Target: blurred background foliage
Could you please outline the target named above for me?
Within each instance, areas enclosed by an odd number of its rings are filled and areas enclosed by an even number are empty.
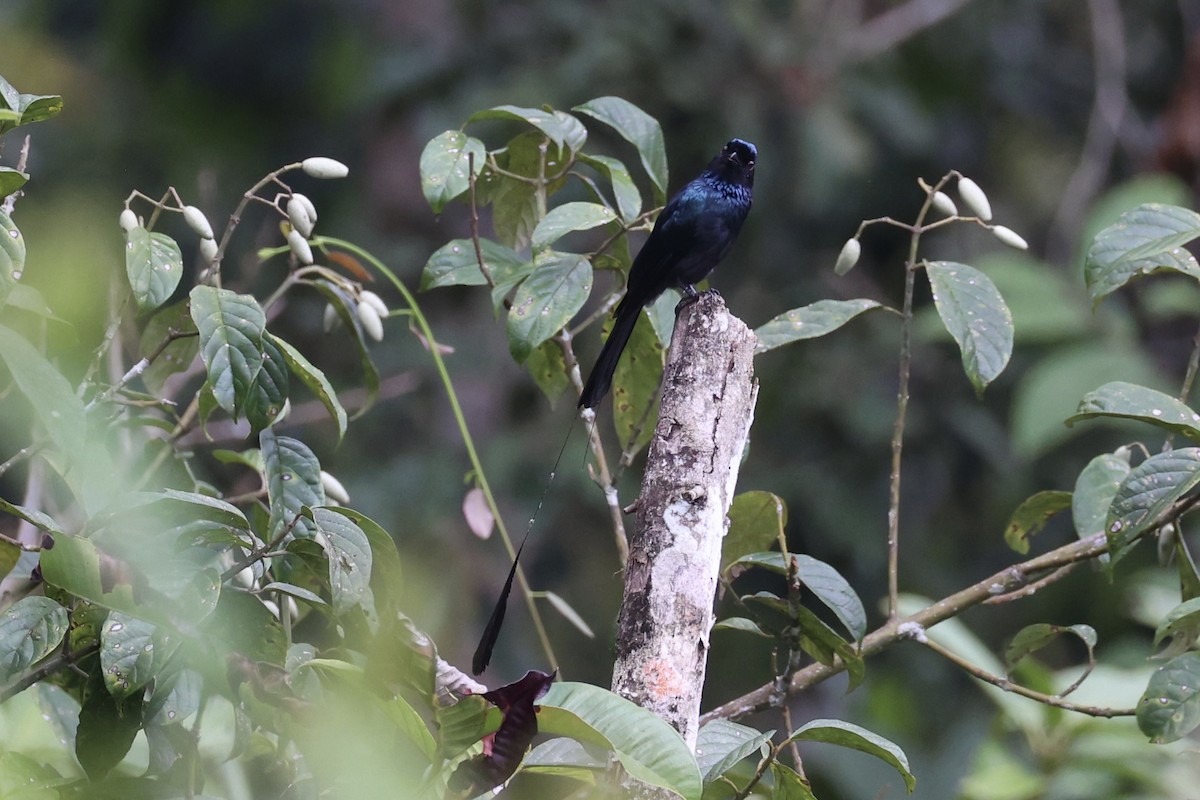
[[[1038,489],[1068,489],[1090,456],[1147,435],[1146,429],[1060,424],[1086,391],[1117,378],[1177,392],[1196,326],[1197,288],[1159,280],[1091,309],[1079,270],[1086,241],[1120,211],[1152,198],[1194,207],[1200,142],[1200,8],[1185,0],[791,0],[432,2],[341,0],[78,3],[71,0],[0,0],[0,72],[24,92],[62,94],[66,110],[31,131],[30,182],[15,214],[30,248],[26,276],[77,329],[80,370],[104,329],[109,283],[121,269],[120,202],[135,187],[155,196],[171,183],[216,221],[227,217],[243,188],[271,167],[311,155],[330,155],[351,165],[350,180],[301,186],[321,208],[323,231],[367,245],[415,287],[426,257],[445,241],[468,235],[465,212],[455,205],[435,219],[421,197],[416,162],[426,140],[497,103],[568,107],[603,94],[625,97],[661,120],[676,189],[732,135],[756,142],[760,153],[755,209],[733,254],[713,277],[733,310],[753,327],[788,309],[828,297],[898,301],[906,239],[874,228],[855,271],[837,280],[832,261],[860,219],[888,215],[910,220],[923,199],[914,182],[957,168],[985,187],[999,220],[1030,240],[1030,255],[1013,256],[984,232],[957,226],[930,241],[926,255],[971,262],[993,278],[1013,309],[1017,333],[1013,364],[980,401],[962,374],[954,345],[929,324],[917,341],[902,512],[902,587],[937,598],[1013,561],[1001,537],[1010,512]],[[740,489],[772,490],[788,502],[790,547],[834,564],[869,603],[885,593],[886,479],[895,394],[897,324],[889,315],[868,315],[833,336],[774,351],[758,359],[761,395]],[[386,394],[339,447],[328,421],[297,407],[294,428],[349,489],[353,503],[396,535],[405,564],[407,608],[452,663],[465,664],[508,564],[497,543],[477,541],[460,514],[467,463],[447,405],[422,346],[396,322],[377,352]],[[870,662],[866,686],[846,697],[838,679],[797,700],[798,719],[832,716],[860,722],[897,741],[909,753],[921,797],[1118,797],[1137,781],[1108,773],[1104,787],[1066,779],[1063,771],[1109,757],[1072,751],[1080,721],[1021,722],[948,664],[904,645]],[[511,358],[484,292],[449,288],[421,296],[435,332],[455,350],[448,363],[509,525],[523,529],[572,417],[570,401],[553,408]],[[599,633],[590,641],[551,613],[551,633],[567,676],[607,686],[620,581],[603,501],[582,468],[582,436],[576,436],[547,500],[525,561],[535,587],[560,593]],[[994,651],[1028,622],[1090,623],[1100,632],[1099,658],[1113,670],[1145,670],[1153,622],[1175,599],[1158,595],[1153,554],[1144,548],[1123,564],[1116,584],[1085,568],[1022,603],[974,609],[963,620]],[[769,656],[737,633],[716,634],[707,695],[713,705],[769,680]],[[321,335],[321,302],[314,296],[298,330],[286,330],[341,387],[357,382],[357,362],[338,339]],[[850,755],[810,765],[816,788],[838,787],[831,796],[872,798],[893,776]],[[498,682],[543,664],[527,619],[515,610],[491,676]],[[256,284],[255,250],[276,223],[254,216],[239,228],[234,245],[248,260],[226,266],[227,282],[244,291]],[[1085,723],[1118,735],[1119,752],[1139,747],[1125,722]],[[1052,670],[1075,663],[1080,655],[1064,644],[1044,657]],[[1055,520],[1035,548],[1073,536],[1068,520]],[[624,497],[636,495],[637,469],[627,472]],[[614,136],[606,145],[628,159],[632,152]],[[15,163],[17,142],[9,136],[3,162]],[[578,345],[589,364],[596,340]]]

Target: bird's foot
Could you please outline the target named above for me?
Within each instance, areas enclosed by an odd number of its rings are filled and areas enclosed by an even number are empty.
[[[675,311],[676,317],[684,309],[698,301],[702,296],[714,296],[721,299],[721,293],[715,288],[711,287],[699,293],[692,285],[686,285],[680,287],[684,295],[676,306]]]

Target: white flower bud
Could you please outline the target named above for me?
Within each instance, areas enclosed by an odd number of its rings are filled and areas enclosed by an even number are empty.
[[[127,208],[119,214],[119,225],[123,231],[127,233],[139,227],[140,223],[135,213],[131,209]]]
[[[992,213],[989,201],[982,189],[971,178],[959,178],[958,185],[958,191],[963,201],[975,214],[982,221],[990,221]]]
[[[318,215],[315,206],[307,196],[300,193],[293,193],[292,198],[303,206],[307,214],[315,224],[318,219]]]
[[[1128,464],[1131,459],[1131,449],[1127,446],[1121,446],[1114,451],[1113,455]]]
[[[374,307],[365,303],[361,303],[356,306],[356,313],[359,320],[367,334],[376,341],[381,341],[383,337],[383,330],[382,319]]]
[[[346,165],[334,159],[323,157],[311,157],[304,160],[301,164],[302,170],[311,177],[323,179],[334,179],[347,177],[349,169]]]
[[[308,215],[307,207],[294,196],[288,200],[286,207],[286,212],[293,227],[305,237],[311,236],[315,223],[315,218]]]
[[[219,247],[215,239],[211,238],[205,238],[201,240],[199,248],[202,260],[206,264],[211,264],[215,260]]]
[[[336,477],[324,470],[320,470],[320,480],[325,492],[328,497],[341,503],[350,503],[350,497],[343,484]]]
[[[932,206],[944,215],[948,217],[952,217],[957,215],[957,208],[953,201],[948,195],[941,191],[936,191],[932,197]]]
[[[840,252],[834,267],[835,274],[839,275],[844,275],[854,267],[859,259],[861,251],[861,246],[860,241],[856,238],[852,238],[847,240]]]
[[[293,253],[303,265],[312,265],[314,260],[312,251],[310,246],[303,235],[294,229],[288,233],[287,240],[289,246]]]
[[[340,318],[335,307],[331,304],[327,304],[324,311],[323,318],[323,329],[325,333],[330,333],[338,323]]]
[[[369,290],[362,290],[359,295],[360,302],[370,305],[376,310],[381,318],[385,318],[389,316],[390,310],[379,295]]]
[[[1005,244],[1016,249],[1023,250],[1028,250],[1028,243],[1019,235],[1008,227],[1000,225],[996,225],[991,227],[992,232],[996,238]]]
[[[203,239],[210,239],[214,238],[213,230],[209,222],[203,212],[195,206],[189,205],[183,208],[183,217],[191,229],[199,236]]]

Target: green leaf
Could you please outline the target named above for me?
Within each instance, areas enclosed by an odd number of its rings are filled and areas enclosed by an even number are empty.
[[[468,118],[467,123],[483,120],[494,119],[506,119],[525,122],[531,125],[540,131],[554,143],[560,150],[568,134],[556,113],[534,108],[520,107],[512,105],[501,105],[492,108],[476,112]]]
[[[350,334],[359,355],[360,364],[363,374],[363,385],[366,395],[361,406],[350,419],[356,419],[366,413],[374,404],[379,395],[380,381],[379,373],[372,360],[367,343],[355,310],[355,303],[341,290],[327,281],[319,280],[309,284],[318,291],[335,310],[343,325]]]
[[[482,142],[460,131],[452,130],[440,134],[428,143],[421,154],[419,163],[422,191],[433,212],[438,215],[448,202],[459,196],[469,188],[470,180],[468,173],[469,155],[473,155],[474,172],[477,177],[486,163],[486,149]]]
[[[560,614],[587,638],[595,638],[595,634],[582,618],[565,599],[551,591],[547,591],[542,595]]]
[[[264,360],[262,340],[266,322],[264,312],[254,297],[199,284],[191,292],[191,313],[200,335],[200,351],[207,370],[209,385],[218,404],[236,419],[254,387]]]
[[[286,341],[274,336],[268,332],[265,336],[266,340],[278,347],[289,368],[317,397],[325,407],[336,424],[339,442],[347,429],[347,415],[334,389],[323,372],[314,366],[294,347]]]
[[[1020,661],[1049,644],[1063,634],[1071,634],[1083,642],[1087,649],[1089,662],[1094,663],[1094,650],[1097,640],[1096,632],[1091,626],[1085,625],[1060,626],[1043,623],[1036,623],[1023,628],[1013,637],[1004,654],[1006,672],[1010,673]]]
[[[167,656],[164,643],[158,637],[156,628],[153,624],[117,611],[111,611],[101,630],[100,645],[100,658],[105,685],[109,693],[119,702],[140,692],[161,671]]]
[[[794,341],[819,337],[835,331],[860,314],[876,308],[885,308],[881,303],[867,299],[821,300],[806,306],[794,309],[777,316],[754,331],[757,341],[755,353],[762,353]]]
[[[829,667],[834,663],[834,656],[839,657],[845,665],[849,680],[847,692],[853,691],[865,679],[865,664],[861,653],[847,642],[822,620],[806,607],[799,605],[796,609],[796,618],[800,627],[799,645],[804,651]]]
[[[588,134],[587,130],[581,121],[576,116],[557,109],[552,112],[563,131],[563,144],[572,152],[581,155],[580,151],[587,140]]]
[[[1175,271],[1200,279],[1200,266],[1192,255],[1181,247],[1200,235],[1200,214],[1181,207],[1154,203],[1145,203],[1122,214],[1117,222],[1097,234],[1088,251],[1084,269],[1085,281],[1094,304],[1135,278],[1161,271]]]
[[[16,676],[42,659],[58,647],[67,631],[69,619],[67,610],[50,598],[43,596],[26,596],[10,606],[0,615],[0,681],[6,681]]]
[[[23,337],[6,327],[0,325],[0,360],[4,361],[18,389],[30,402],[31,408],[57,450],[71,464],[74,458],[80,454],[81,444],[86,440],[87,426],[83,404],[65,377]]]
[[[192,669],[184,668],[165,676],[160,676],[155,682],[154,690],[146,705],[145,712],[147,723],[162,726],[178,724],[182,723],[199,709],[204,681],[200,673]]]
[[[964,369],[979,395],[1003,371],[1012,353],[1013,330],[1011,313],[992,281],[983,273],[972,267],[954,262],[926,262],[926,271],[930,281],[936,308],[943,322],[961,350]]]
[[[689,748],[677,731],[656,715],[609,691],[593,685],[571,682],[557,682],[541,700],[538,716],[539,730],[545,733],[566,736],[584,742],[592,742],[612,749],[626,771],[637,780],[671,790],[687,800],[700,800],[702,789],[701,775]]]
[[[1156,647],[1165,638],[1172,637],[1180,639],[1180,645],[1186,648],[1195,643],[1197,637],[1200,633],[1200,596],[1186,601],[1174,607],[1157,627],[1153,643]]]
[[[63,534],[62,529],[54,519],[42,511],[17,505],[0,498],[0,511],[13,515],[27,522],[44,531],[57,534]]]
[[[812,741],[829,743],[857,750],[873,756],[887,763],[899,772],[904,780],[907,790],[910,794],[915,788],[916,780],[909,767],[907,759],[901,748],[889,740],[856,725],[839,720],[827,719],[820,719],[809,722],[798,729],[789,737],[788,741]]]
[[[127,232],[126,259],[126,270],[132,292],[139,309],[143,311],[159,307],[172,295],[179,283],[183,272],[182,254],[178,245],[170,236],[157,232],[151,232],[142,227],[136,227]]]
[[[1166,394],[1140,385],[1118,381],[1107,383],[1084,396],[1075,415],[1065,421],[1068,426],[1080,420],[1101,417],[1136,419],[1183,435],[1194,440],[1200,440],[1200,415],[1181,402]]]
[[[644,318],[636,324],[614,373],[612,384],[612,409],[614,426],[622,449],[632,453],[646,446],[652,438],[658,417],[659,389],[664,367],[665,350]]]
[[[771,635],[766,632],[754,621],[750,619],[742,617],[732,617],[717,622],[714,626],[713,630],[730,630],[750,633],[767,638],[771,638]]]
[[[325,495],[320,479],[320,464],[314,454],[304,443],[290,437],[276,436],[272,429],[266,428],[260,434],[260,444],[264,465],[270,511],[269,539],[274,539],[295,520],[290,537],[312,539],[315,529],[314,523],[301,516],[302,509],[325,505]]]
[[[531,243],[534,250],[540,250],[552,244],[567,233],[594,228],[614,221],[617,217],[612,210],[600,204],[587,202],[570,202],[553,208],[536,224],[531,237]]]
[[[645,309],[656,335],[664,349],[669,347],[673,334],[676,317],[675,310],[683,295],[677,290],[672,288],[665,291]]]
[[[510,353],[518,363],[524,363],[534,349],[566,325],[587,299],[592,287],[592,271],[586,258],[580,255],[547,250],[539,253],[535,259],[535,269],[516,291],[508,317],[507,329]]]
[[[0,200],[12,194],[21,188],[29,179],[29,175],[13,168],[9,167],[0,166]]]
[[[787,522],[787,509],[783,499],[774,494],[764,491],[749,491],[736,495],[728,511],[729,527],[722,545],[721,571],[725,572],[730,566],[747,554],[770,550],[780,540]]]
[[[1028,498],[1013,512],[1004,534],[1006,543],[1016,552],[1023,554],[1029,552],[1029,539],[1041,531],[1051,518],[1071,505],[1073,497],[1070,492],[1060,491],[1041,491]]]
[[[829,564],[804,554],[790,554],[796,563],[796,572],[799,579],[807,589],[834,613],[847,630],[857,641],[866,634],[866,619],[865,610],[860,599],[846,580]],[[745,555],[736,560],[731,566],[758,566],[784,576],[788,575],[788,567],[781,552],[758,552]]]
[[[1145,460],[1131,471],[1118,490],[1108,513],[1105,529],[1110,545],[1110,567],[1129,550],[1137,537],[1155,523],[1169,507],[1200,483],[1200,448],[1183,448],[1157,454]]]
[[[562,350],[556,342],[548,340],[532,350],[524,365],[535,382],[553,407],[559,397],[571,384]]]
[[[620,160],[608,156],[580,154],[580,160],[602,173],[609,179],[618,211],[623,222],[630,223],[638,217],[642,211],[643,199],[625,164]]]
[[[1108,510],[1121,484],[1127,477],[1131,469],[1128,457],[1110,453],[1095,456],[1080,473],[1077,479],[1072,496],[1072,515],[1077,535],[1082,539],[1105,531]]]
[[[0,306],[5,303],[17,280],[21,278],[26,258],[26,247],[22,234],[8,215],[0,210]]]
[[[1162,744],[1178,740],[1200,725],[1200,653],[1188,652],[1172,660],[1154,672],[1137,707],[1137,720],[1139,728],[1153,743]]]
[[[28,94],[20,94],[21,125],[43,121],[57,114],[62,110],[63,102],[61,96],[49,95],[44,96]]]
[[[769,742],[775,731],[760,732],[755,729],[723,719],[715,719],[698,730],[695,748],[697,764],[700,770],[706,787],[745,758],[757,753],[763,756],[767,755]]]
[[[304,601],[318,605],[327,605],[324,599],[314,592],[294,584],[282,582],[272,582],[262,587],[261,591],[264,592],[272,591],[279,592]]]
[[[771,769],[775,784],[770,800],[817,800],[806,780],[790,767],[774,760],[771,764]]]
[[[149,392],[160,394],[168,377],[188,369],[199,352],[200,341],[195,323],[191,316],[188,300],[158,310],[148,321],[140,339],[140,354],[146,358],[157,349],[170,334],[192,333],[196,335],[173,339],[142,374],[142,379]]]
[[[572,109],[588,115],[610,126],[637,149],[642,163],[654,186],[656,202],[660,204],[665,200],[668,181],[668,172],[664,138],[660,124],[652,117],[635,105],[619,97],[606,96],[594,99]]]
[[[243,410],[247,420],[251,423],[253,430],[260,430],[268,426],[278,417],[288,397],[289,386],[288,373],[288,363],[276,340],[264,331],[261,345],[263,358],[262,367],[258,372],[246,398]]]
[[[444,286],[457,285],[485,285],[486,279],[480,268],[473,242],[469,239],[455,239],[440,248],[431,255],[423,270],[420,286],[421,291]],[[510,249],[490,239],[480,238],[480,250],[485,264],[494,281],[498,282],[523,267],[527,262]]]
[[[372,554],[370,544],[364,531],[349,517],[329,508],[313,508],[312,517],[318,533],[324,537],[323,547],[327,550],[329,575],[334,612],[340,614],[360,603],[368,587],[372,570]]]
[[[93,781],[97,781],[123,760],[142,725],[142,702],[140,696],[134,696],[119,705],[107,691],[92,691],[84,702],[80,711],[75,744],[75,755],[88,777]]]

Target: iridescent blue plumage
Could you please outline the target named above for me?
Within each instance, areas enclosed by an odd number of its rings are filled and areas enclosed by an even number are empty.
[[[642,309],[668,288],[679,287],[689,298],[696,295],[694,284],[705,278],[730,250],[750,210],[757,152],[754,144],[733,138],[710,163],[704,172],[673,196],[660,214],[650,235],[631,266],[626,294],[615,310],[615,322],[582,393],[579,406],[594,408],[609,390],[613,373]]]

